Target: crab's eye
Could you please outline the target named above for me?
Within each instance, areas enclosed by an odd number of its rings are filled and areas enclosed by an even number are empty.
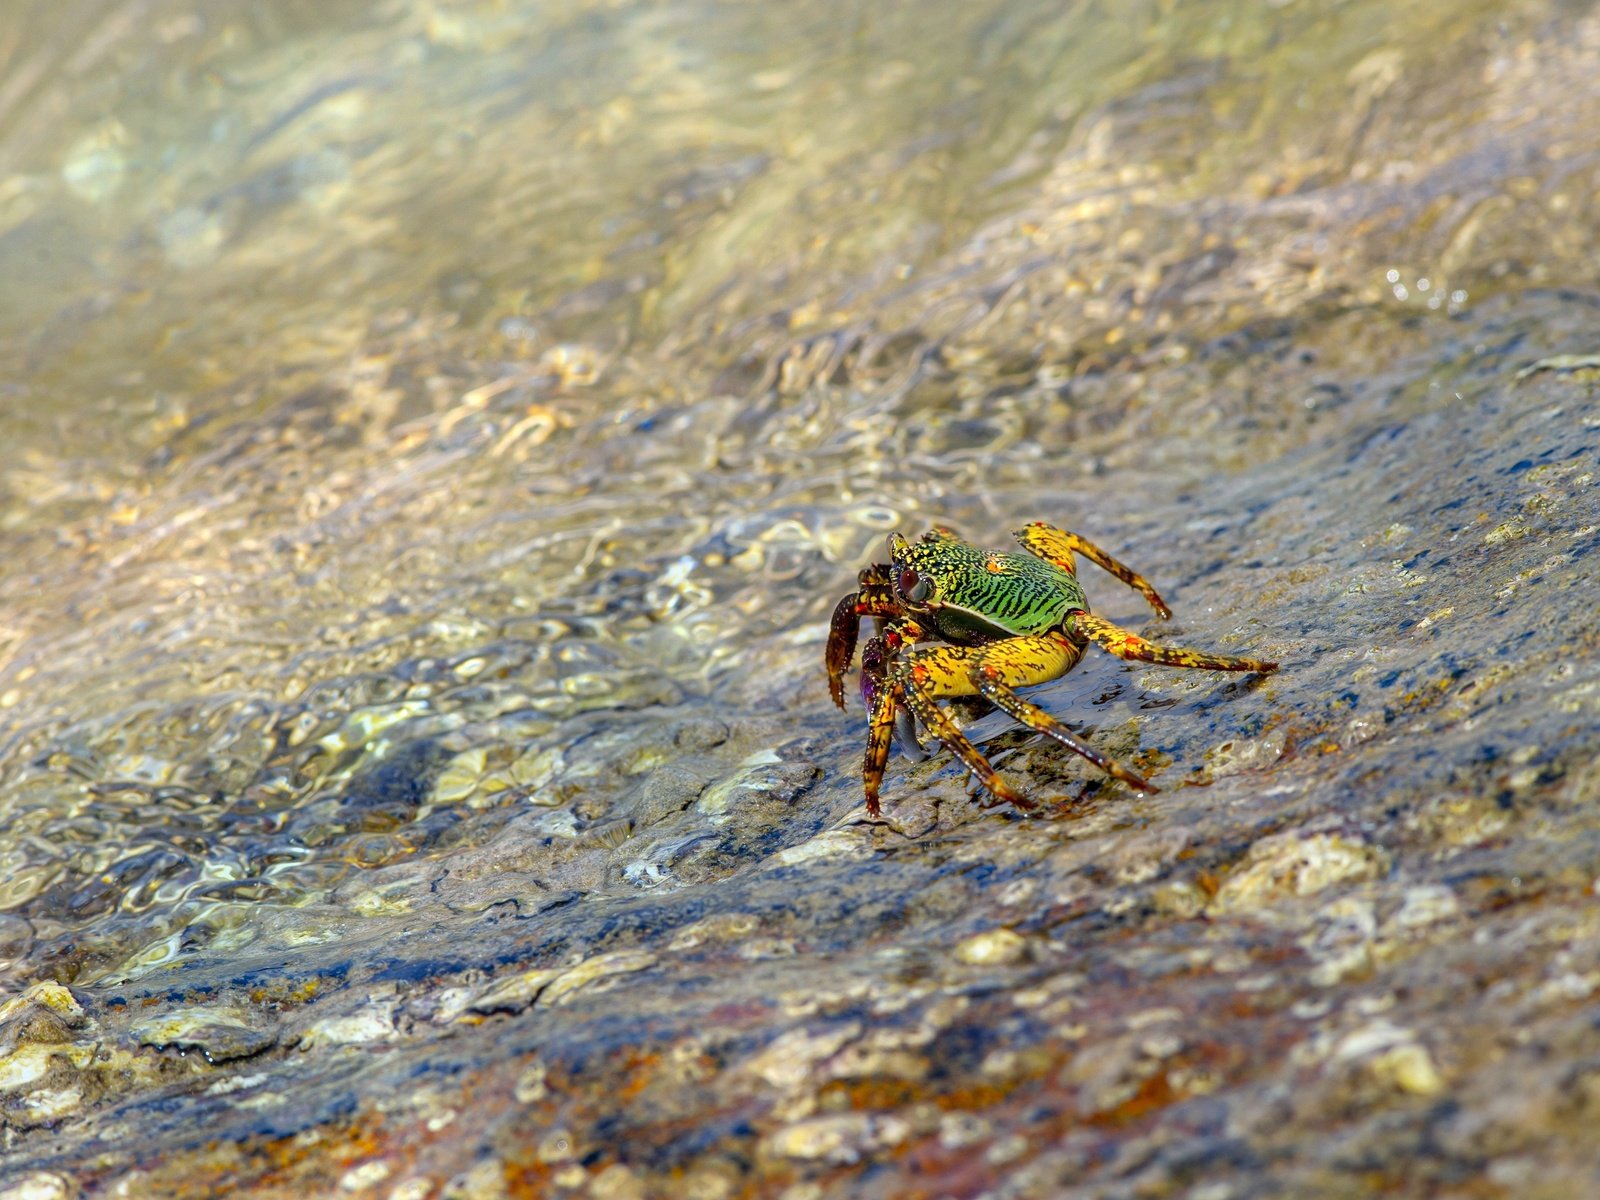
[[[927,599],[931,591],[931,581],[918,575],[914,569],[908,568],[901,573],[898,582],[898,590],[905,599],[913,603],[919,603]]]

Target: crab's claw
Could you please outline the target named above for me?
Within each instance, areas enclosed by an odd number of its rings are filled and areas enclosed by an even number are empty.
[[[841,710],[845,708],[843,678],[854,654],[859,634],[858,593],[851,593],[843,598],[836,607],[832,616],[825,655],[831,698]]]

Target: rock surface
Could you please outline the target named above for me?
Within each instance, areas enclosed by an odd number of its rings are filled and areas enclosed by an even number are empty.
[[[0,105],[0,255],[36,266],[25,295],[0,282],[6,565],[0,579],[0,1200],[109,1196],[594,1197],[1569,1197],[1599,1190],[1600,624],[1593,601],[1596,486],[1600,19],[1557,3],[1153,6],[1140,21],[1034,3],[891,7],[473,3],[192,8],[159,0],[84,43],[28,9]],[[1176,610],[1168,624],[1086,565],[1095,608],[1156,639],[1278,659],[1276,675],[1234,679],[1091,658],[1034,698],[1162,787],[1140,796],[992,716],[962,714],[1001,770],[1043,802],[1041,817],[983,806],[950,756],[891,761],[880,823],[862,807],[863,713],[830,707],[820,656],[829,612],[889,532],[947,522],[986,543],[1037,517],[1078,529],[1149,575]]]

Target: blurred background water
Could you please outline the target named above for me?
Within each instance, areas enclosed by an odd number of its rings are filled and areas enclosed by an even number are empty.
[[[1600,23],[1584,3],[1374,3],[710,2],[10,0],[0,48],[0,999],[49,980],[110,1001],[137,985],[179,996],[186,971],[338,939],[386,941],[432,879],[519,835],[521,887],[594,905],[727,879],[803,842],[852,809],[858,717],[836,718],[820,678],[821,622],[887,533],[947,519],[990,541],[1026,519],[1050,518],[1102,541],[1200,606],[1186,637],[1234,651],[1339,645],[1308,611],[1277,609],[1359,539],[1387,571],[1414,527],[1358,523],[1347,538],[1309,481],[1335,479],[1346,497],[1402,491],[1416,464],[1361,459],[1377,430],[1430,413],[1470,445],[1515,422],[1471,406],[1537,354],[1580,350],[1592,322],[1600,143],[1592,118]],[[645,831],[691,802],[716,827],[705,783],[752,778],[751,751],[808,766],[776,790],[827,798],[709,856]],[[1191,773],[1223,734],[1185,731],[1169,721],[1131,746]],[[715,762],[678,808],[653,809],[652,772],[691,752]],[[1173,687],[1189,715],[1262,733],[1274,705],[1257,697],[1218,717],[1193,692]],[[1275,702],[1325,730],[1332,678]],[[462,928],[464,956],[488,961],[504,936]],[[1117,681],[1104,671],[1056,698],[1084,705]],[[1140,682],[1113,713],[1138,717],[1164,685]],[[1569,471],[1549,504],[1592,504]],[[80,1118],[71,1103],[15,1129]]]

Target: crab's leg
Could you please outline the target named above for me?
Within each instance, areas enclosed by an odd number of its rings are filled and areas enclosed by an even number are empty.
[[[896,715],[899,708],[900,685],[894,679],[879,679],[871,694],[868,742],[863,762],[863,779],[867,813],[872,818],[878,818],[881,814],[879,799],[883,777],[889,756]]]
[[[1040,636],[1011,639],[982,648],[970,665],[972,687],[1022,724],[1052,738],[1103,771],[1141,791],[1154,792],[1160,790],[1110,758],[1103,755],[1046,712],[1017,695],[1013,689],[1037,685],[1065,675],[1080,661],[1085,648],[1057,631]]]
[[[1075,574],[1074,552],[1078,552],[1141,594],[1160,618],[1171,618],[1171,611],[1152,585],[1143,577],[1086,539],[1041,521],[1031,523],[1014,532],[1014,537],[1029,552]]]
[[[858,591],[845,596],[836,607],[832,616],[825,655],[831,697],[839,708],[844,709],[843,677],[853,657],[859,636],[859,623],[862,616],[893,618],[901,615],[901,609],[894,596],[887,565],[875,564],[861,570],[858,577]]]
[[[928,731],[936,737],[974,773],[983,787],[998,799],[1028,810],[1036,806],[1006,782],[935,701],[935,697],[952,697],[976,694],[977,690],[971,681],[972,661],[983,649],[935,645],[898,660],[891,676],[903,693],[904,703]]]
[[[928,637],[922,626],[909,619],[903,619],[888,626],[880,640],[882,648],[876,663],[876,677],[879,681],[888,679],[890,658]],[[894,716],[894,725],[904,756],[914,762],[922,762],[942,747],[936,739],[931,741],[931,747],[923,746],[915,720],[905,704],[903,689],[897,689]],[[863,678],[867,673],[867,656],[863,651]]]
[[[1225,671],[1244,671],[1269,672],[1278,669],[1275,662],[1230,656],[1178,647],[1158,646],[1101,618],[1080,610],[1068,613],[1066,628],[1071,633],[1091,640],[1109,652],[1124,659],[1185,668]]]
[[[874,818],[880,816],[879,797],[891,745],[891,733],[898,732],[908,758],[919,761],[930,756],[918,739],[914,722],[906,706],[903,685],[892,673],[892,667],[903,649],[926,637],[925,631],[915,621],[901,620],[890,625],[881,636],[870,639],[862,649],[862,693],[869,712],[869,738],[863,764],[863,777],[868,815]]]

